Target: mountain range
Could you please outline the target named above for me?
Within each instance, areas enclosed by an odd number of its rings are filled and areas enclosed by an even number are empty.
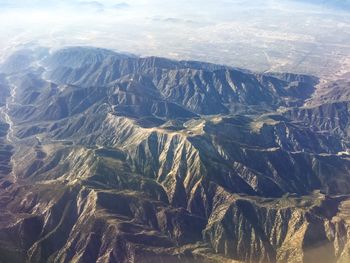
[[[349,82],[347,78],[325,83],[313,76],[284,73],[258,73],[232,67],[195,61],[177,61],[156,57],[140,57],[92,47],[70,47],[57,50],[41,47],[16,51],[0,65],[0,219],[0,262],[151,262],[169,262],[330,263],[345,263],[350,261],[350,125],[350,103]]]

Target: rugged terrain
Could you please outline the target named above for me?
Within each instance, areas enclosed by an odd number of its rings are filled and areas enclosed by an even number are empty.
[[[243,262],[255,263],[294,262],[346,263],[350,261],[350,110],[349,80],[345,79],[322,85],[316,77],[290,74],[260,74],[228,67],[193,61],[176,61],[155,57],[138,57],[95,48],[72,47],[54,51],[44,48],[19,50],[9,57],[0,67],[0,262]]]

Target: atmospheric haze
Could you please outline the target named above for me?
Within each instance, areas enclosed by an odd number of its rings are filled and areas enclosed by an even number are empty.
[[[143,56],[161,56],[181,60],[199,60],[264,72],[269,71],[306,73],[328,78],[342,75],[350,65],[350,10],[348,1],[278,1],[274,0],[266,1],[229,0],[209,1],[192,0],[188,1],[133,0],[118,2],[106,0],[94,1],[6,1],[0,1],[0,23],[3,25],[0,30],[0,49],[5,50],[34,45],[54,47],[85,45],[102,47]],[[2,56],[11,52],[1,52]]]

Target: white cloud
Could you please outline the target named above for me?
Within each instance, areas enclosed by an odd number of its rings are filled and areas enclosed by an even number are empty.
[[[119,3],[113,4],[112,7],[118,9],[122,9],[130,7],[131,6],[127,3],[125,2],[121,2]]]

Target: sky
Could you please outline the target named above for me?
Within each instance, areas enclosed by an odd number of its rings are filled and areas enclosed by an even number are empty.
[[[14,49],[30,45],[39,45],[57,48],[65,46],[83,45],[102,47],[143,56],[161,56],[181,60],[198,60],[234,66],[259,71],[286,71],[327,76],[341,73],[350,67],[350,1],[300,0],[179,0],[175,1],[147,0],[134,0],[116,1],[106,0],[90,1],[68,0],[48,0],[44,1],[32,0],[0,0],[0,57],[4,57]]]

